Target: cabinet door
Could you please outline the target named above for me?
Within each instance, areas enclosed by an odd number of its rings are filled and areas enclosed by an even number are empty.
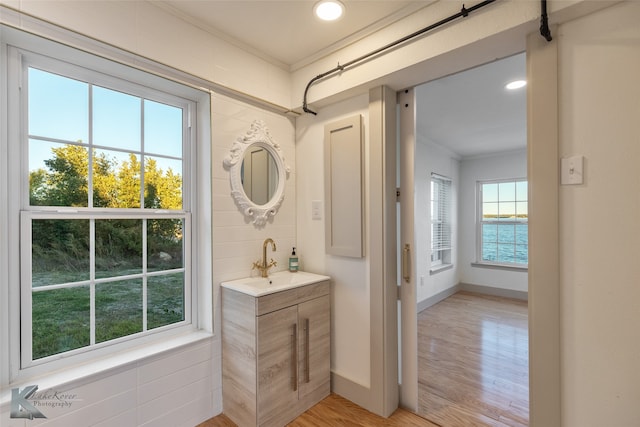
[[[258,391],[257,395],[258,405],[258,426],[282,426],[289,422],[297,415],[296,411],[298,396],[298,378],[297,361],[298,353],[297,306],[293,306],[257,317],[257,347]]]
[[[330,388],[330,297],[327,295],[299,304],[298,309],[299,335],[299,370],[299,397],[302,405],[309,406],[320,400],[329,394]]]

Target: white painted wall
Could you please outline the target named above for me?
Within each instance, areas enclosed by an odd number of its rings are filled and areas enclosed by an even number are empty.
[[[460,266],[458,253],[460,239],[458,228],[459,170],[459,163],[458,156],[442,147],[430,141],[426,136],[418,134],[416,143],[414,184],[415,188],[415,203],[414,207],[415,229],[417,292],[417,303],[419,304],[426,299],[457,285],[459,281]],[[451,261],[453,268],[432,274],[430,273],[431,263],[431,210],[431,190],[430,185],[432,172],[452,179],[452,197],[451,212],[452,240]],[[416,99],[416,104],[420,109],[420,99]],[[421,117],[418,112],[417,117]]]
[[[65,0],[47,1],[25,0],[0,0],[0,4],[6,4],[23,12],[108,43],[114,46],[186,72],[210,82],[281,105],[288,105],[291,97],[289,72],[249,53],[171,14],[152,1],[131,0],[103,1],[81,1]],[[0,18],[9,19],[11,12],[0,9]]]
[[[526,271],[513,271],[476,267],[470,264],[477,261],[476,250],[477,241],[476,222],[477,203],[476,194],[476,185],[478,181],[517,178],[527,178],[527,164],[526,149],[510,152],[462,159],[460,169],[460,208],[459,212],[460,224],[460,230],[459,249],[461,274],[459,280],[463,283],[527,292],[528,279]]]
[[[331,368],[333,372],[365,387],[370,386],[370,314],[369,310],[370,288],[368,261],[368,253],[363,259],[325,255],[324,221],[312,220],[311,214],[312,200],[324,201],[324,125],[329,123],[358,114],[363,115],[365,149],[368,153],[369,136],[368,125],[368,93],[330,106],[319,110],[317,116],[307,115],[299,117],[296,122],[296,162],[298,166],[297,187],[297,210],[298,214],[297,235],[302,270],[326,274],[332,277],[332,361]],[[365,182],[365,198],[367,193],[368,184]],[[368,169],[366,162],[363,168]],[[365,211],[365,217],[370,214]]]
[[[559,156],[585,155],[585,181],[583,185],[560,187],[560,222],[562,374],[562,425],[567,427],[614,426],[640,426],[640,287],[640,174],[637,169],[640,162],[640,37],[640,3],[631,1],[559,27],[559,84],[560,114]]]
[[[322,106],[367,90],[375,86],[386,85],[396,90],[400,90],[520,52],[525,51],[525,36],[538,30],[540,22],[540,1],[509,0],[496,2],[465,18],[463,25],[451,24],[440,28],[401,46],[314,84],[309,91],[308,101],[311,107]],[[302,95],[308,82],[316,76],[390,43],[460,11],[462,3],[453,1],[435,1],[417,12],[383,29],[377,33],[349,45],[310,64],[292,71],[292,97],[290,105],[298,108],[302,103]],[[555,0],[547,3],[552,25],[569,19],[573,16],[612,4],[611,0],[595,1],[587,0]]]

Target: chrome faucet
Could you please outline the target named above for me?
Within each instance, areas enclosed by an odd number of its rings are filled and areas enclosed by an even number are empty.
[[[268,272],[269,268],[277,265],[276,261],[273,260],[273,257],[267,265],[267,247],[270,242],[272,251],[276,252],[276,245],[272,238],[267,238],[263,243],[263,255],[261,261],[259,260],[253,263],[252,269],[257,269],[261,271],[261,277],[265,278],[268,277]]]

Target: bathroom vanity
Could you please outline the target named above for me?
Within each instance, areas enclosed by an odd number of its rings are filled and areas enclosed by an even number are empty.
[[[224,414],[241,427],[250,426],[265,426],[282,427],[329,394],[330,390],[330,277],[303,272],[277,272],[266,278],[251,278],[222,283],[222,352],[223,408]]]

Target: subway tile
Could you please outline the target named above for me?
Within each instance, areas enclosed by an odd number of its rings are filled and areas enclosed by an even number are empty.
[[[210,378],[212,374],[211,358],[200,363],[186,367],[169,375],[165,375],[153,381],[141,385],[138,389],[138,401],[142,404],[149,402],[171,392],[177,388],[180,388],[196,382],[203,378]]]
[[[113,417],[105,420],[94,425],[94,427],[115,427],[134,426],[138,425],[138,412],[136,408],[130,410],[119,413]]]
[[[78,410],[73,410],[55,417],[48,418],[47,422],[41,425],[47,427],[91,426],[103,422],[122,412],[133,410],[136,408],[136,390],[126,390],[128,391],[111,396],[96,403],[84,407]]]
[[[199,396],[211,396],[211,377],[206,377],[182,387],[176,388],[170,392],[159,397],[149,402],[139,405],[139,414],[140,418],[139,422],[142,426],[150,421],[169,417],[176,412],[176,408],[189,404],[198,399]],[[180,415],[184,416],[181,410]]]
[[[213,397],[210,391],[204,395],[198,396],[188,403],[180,407],[176,407],[174,411],[170,412],[144,422],[140,427],[165,427],[188,426],[195,426],[220,413],[213,410],[211,403]]]
[[[138,370],[138,384],[140,385],[148,383],[161,377],[175,372],[185,367],[194,365],[203,361],[211,359],[211,343],[207,342],[196,346],[190,346],[185,349],[143,365]]]

